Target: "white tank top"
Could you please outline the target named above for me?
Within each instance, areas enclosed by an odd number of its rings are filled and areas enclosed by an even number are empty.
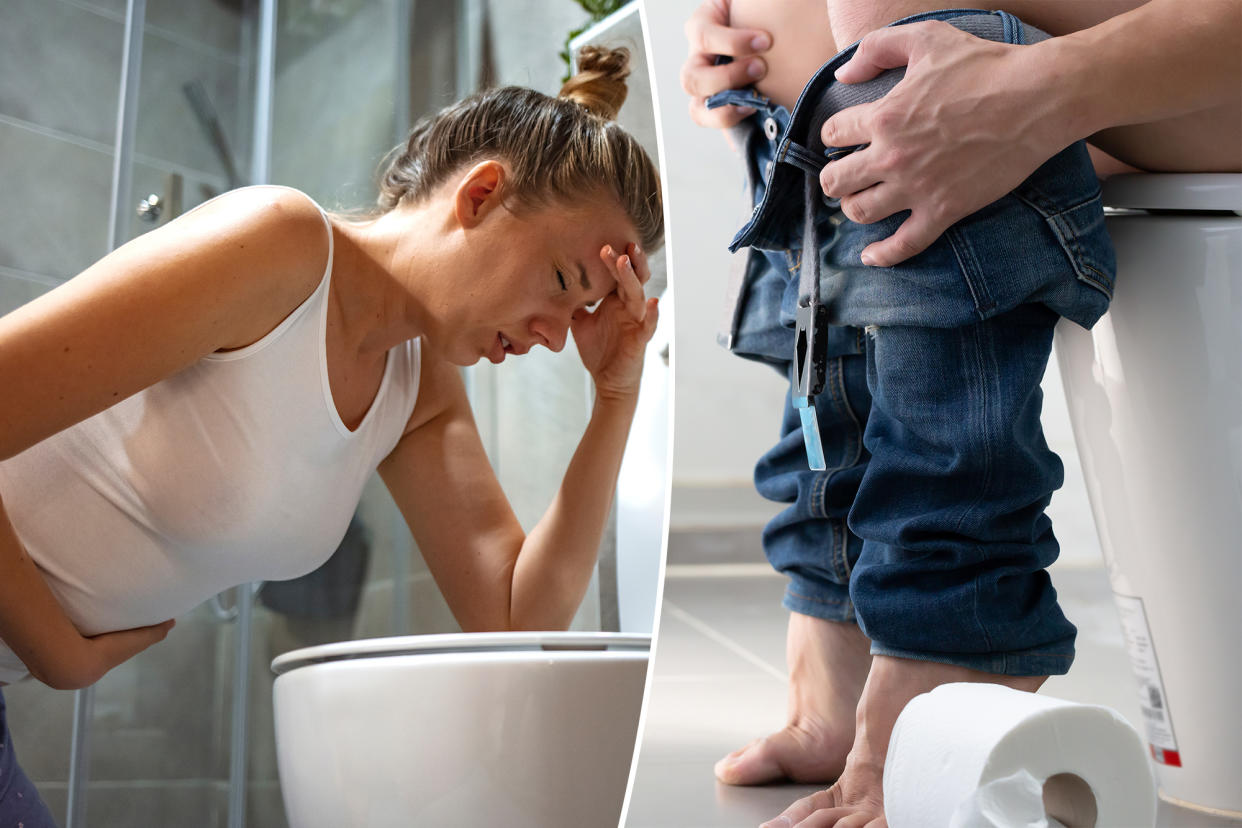
[[[268,335],[244,349],[210,354],[178,373],[0,463],[0,497],[19,537],[73,623],[86,635],[153,624],[183,614],[217,592],[247,581],[290,579],[314,570],[330,556],[342,539],[367,479],[400,440],[418,397],[420,340],[408,341],[389,350],[379,393],[358,428],[351,432],[341,420],[329,389],[325,337],[333,254],[331,226],[325,213],[329,241],[327,266],[318,288]],[[29,673],[20,660],[0,641],[0,682],[12,683]]]

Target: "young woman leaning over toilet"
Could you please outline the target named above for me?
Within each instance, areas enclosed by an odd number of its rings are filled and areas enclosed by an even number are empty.
[[[247,187],[226,194],[125,245],[57,289],[0,319],[0,680],[2,685],[31,675],[54,688],[81,688],[165,636],[177,615],[232,584],[297,576],[318,566],[340,542],[369,474],[379,469],[454,614],[465,630],[565,629],[588,584],[636,402],[644,351],[657,323],[657,300],[644,298],[648,252],[662,244],[662,203],[657,170],[636,141],[611,121],[625,97],[628,53],[588,49],[558,98],[515,87],[485,91],[417,124],[382,176],[378,210],[364,222],[328,215],[305,194],[284,187]],[[555,500],[529,535],[518,523],[488,463],[457,368],[486,358],[496,363],[540,345],[559,352],[570,333],[596,388],[593,412]],[[1,734],[0,813],[34,827],[54,824]]]

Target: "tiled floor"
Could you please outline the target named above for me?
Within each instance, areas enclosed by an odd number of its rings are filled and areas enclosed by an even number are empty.
[[[736,789],[715,782],[711,765],[723,754],[783,725],[785,706],[784,638],[787,614],[779,605],[784,582],[758,559],[758,536],[752,533],[703,534],[675,533],[670,536],[668,569],[653,681],[639,763],[626,823],[627,828],[750,828],[776,814],[795,799],[816,789],[812,786],[776,786]],[[1048,680],[1043,691],[1056,697],[1111,706],[1141,728],[1138,707],[1106,577],[1102,569],[1065,568],[1053,573],[1065,612],[1079,626],[1078,657],[1070,674]],[[1157,824],[1163,828],[1242,828],[1242,824],[1162,805]]]

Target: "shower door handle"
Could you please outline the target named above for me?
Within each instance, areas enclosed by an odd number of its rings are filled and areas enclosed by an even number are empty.
[[[148,223],[159,226],[177,217],[182,212],[183,176],[179,173],[168,173],[164,180],[163,194],[153,193],[142,199],[137,206],[136,211],[139,218]]]

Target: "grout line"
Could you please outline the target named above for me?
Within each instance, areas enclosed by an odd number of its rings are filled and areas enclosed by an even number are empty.
[[[125,21],[125,13],[102,7],[89,2],[82,2],[82,0],[60,0],[61,3],[115,22],[123,24]]]
[[[56,277],[31,271],[27,271],[3,265],[0,265],[0,276],[30,282],[36,284],[54,288],[62,284],[64,280]]]
[[[144,34],[156,36],[182,48],[197,52],[202,56],[210,58],[230,66],[240,69],[242,60],[239,54],[235,55],[219,48],[199,41],[169,29],[148,23],[144,27]]]
[[[653,682],[657,685],[666,685],[707,683],[717,685],[741,681],[753,681],[757,678],[751,674],[727,673],[717,673],[699,673],[672,675],[656,675]],[[782,680],[787,678],[782,674]],[[763,678],[766,682],[767,675]]]
[[[173,44],[219,61],[241,67],[241,56],[169,29],[145,22],[144,33],[163,38]],[[87,0],[58,0],[63,4],[123,25],[126,19],[126,13],[117,11],[93,4]]]
[[[5,115],[0,113],[0,123],[30,132],[45,138],[62,141],[81,148],[103,154],[111,158],[114,149],[112,145],[76,135],[72,133]],[[215,173],[195,169],[143,153],[134,152],[135,165],[140,164],[164,173],[176,173],[193,182],[207,184],[222,192],[228,189],[227,180]]]
[[[363,594],[368,595],[386,590],[395,588],[392,575],[383,578],[373,579],[363,583]],[[411,572],[406,578],[406,586],[410,587],[423,582],[432,581],[433,577],[429,570]]]
[[[216,777],[195,777],[191,778],[144,779],[122,780],[92,780],[90,784],[91,791],[109,791],[113,792],[126,790],[145,791],[164,789],[191,790],[210,788],[227,790],[229,780]],[[37,788],[41,791],[66,791],[69,783],[63,780],[37,781]],[[249,784],[258,785],[268,780],[252,780]]]
[[[715,564],[667,564],[665,572],[665,578],[695,578],[700,577],[715,578],[769,577],[784,578],[782,574],[773,569],[769,563],[719,563]]]
[[[757,667],[766,674],[782,682],[786,682],[788,678],[785,672],[773,666],[754,653],[713,628],[703,621],[670,602],[665,598],[664,603],[664,611],[684,622],[705,636],[725,647],[746,661]]]
[[[28,131],[43,137],[62,141],[81,148],[105,154],[111,156],[113,152],[113,146],[93,139],[87,138],[62,130],[6,115],[0,113],[0,123]]]

